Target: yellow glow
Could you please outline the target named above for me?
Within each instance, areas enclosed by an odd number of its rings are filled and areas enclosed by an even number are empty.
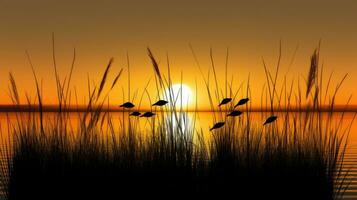
[[[171,86],[172,87],[165,90],[166,98],[172,98],[175,104],[178,108],[182,106],[184,108],[192,106],[192,103],[194,99],[193,93],[190,87],[185,84],[174,84]],[[170,99],[169,99],[169,101],[173,101]]]

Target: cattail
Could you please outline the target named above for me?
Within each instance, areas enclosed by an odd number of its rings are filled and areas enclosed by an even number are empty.
[[[158,64],[151,51],[150,48],[147,48],[149,58],[151,59],[154,69],[156,74],[160,80],[161,82],[162,80],[162,78]]]
[[[11,72],[9,74],[10,84],[11,82],[11,87],[12,97],[16,104],[20,104],[20,101],[18,91],[15,80]]]
[[[311,91],[312,87],[313,86],[317,75],[318,67],[319,53],[318,49],[316,49],[311,57],[311,61],[310,68],[308,76],[307,82],[306,99]]]
[[[113,89],[117,82],[122,73],[123,69],[121,69],[117,76],[115,78],[112,84],[111,89]]]
[[[109,70],[113,61],[113,58],[111,58],[104,73],[101,81],[100,86],[98,90],[97,98],[99,97],[104,87],[107,77],[107,76],[109,72]]]

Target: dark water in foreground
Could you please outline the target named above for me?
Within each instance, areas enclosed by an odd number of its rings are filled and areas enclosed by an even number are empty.
[[[342,130],[346,129],[351,123],[352,124],[349,136],[347,150],[344,159],[344,164],[343,171],[349,171],[349,175],[345,178],[350,184],[345,193],[344,199],[357,199],[357,120],[352,122],[354,114],[355,113],[345,113],[342,122],[340,119],[342,113],[335,113],[331,122],[337,125],[342,123]],[[196,113],[189,113],[182,121],[185,125],[186,128],[192,128],[192,125],[198,131],[202,130],[206,138],[209,139],[212,133],[208,130],[212,127],[214,115],[218,118],[222,116],[224,117],[224,113],[217,113],[213,114],[209,112],[200,112]],[[11,138],[11,128],[15,123],[17,119],[16,117],[16,113],[0,113],[0,118],[1,134],[2,138]],[[123,126],[127,126],[127,120],[122,119],[128,119],[128,113],[113,112],[109,114],[113,121],[114,129],[119,129]],[[268,113],[262,113],[256,112],[251,114],[251,121],[254,126],[261,126],[268,115]],[[147,130],[149,133],[152,121],[142,118],[131,119],[136,121],[142,130]],[[74,130],[77,128],[79,116],[78,113],[69,113],[69,120],[68,122]],[[46,122],[45,125],[51,125],[56,113],[45,113],[44,118]],[[283,123],[283,119],[279,117],[277,123],[279,124]],[[23,113],[20,115],[25,115],[28,113]],[[109,128],[104,125],[104,129]],[[159,121],[159,118],[155,119]]]

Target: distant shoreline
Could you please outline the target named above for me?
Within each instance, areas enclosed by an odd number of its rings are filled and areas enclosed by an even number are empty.
[[[0,112],[40,112],[39,105],[0,105]],[[155,111],[154,107],[153,110],[147,109],[140,109],[138,110],[134,108],[132,109],[127,109],[123,110],[122,108],[113,106],[104,106],[101,109],[102,112],[119,112],[144,111],[142,112],[149,111]],[[344,105],[337,105],[333,107],[333,112],[357,112],[357,105],[352,105],[348,106]],[[280,108],[281,109],[274,108],[274,112],[301,112],[312,111],[311,108],[305,107],[293,107],[288,109]],[[70,107],[61,108],[61,112],[84,112],[89,110],[86,106],[72,106]],[[59,112],[60,108],[56,105],[42,105],[42,112]],[[270,108],[261,108],[253,107],[249,110],[252,112],[270,112]],[[184,108],[183,112],[212,112],[214,111],[207,109],[196,109],[198,110],[193,109],[185,110]],[[330,112],[332,109],[326,106],[322,106],[319,110],[313,110],[315,111],[326,112]],[[246,107],[243,106],[237,110],[246,111]],[[223,109],[221,110],[215,110],[215,112],[224,112],[228,110]],[[90,109],[91,112],[95,112],[97,107],[94,107]],[[158,112],[166,111],[158,108],[156,110]]]

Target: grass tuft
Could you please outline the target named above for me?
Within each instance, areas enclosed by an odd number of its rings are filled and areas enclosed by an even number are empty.
[[[346,76],[341,81],[330,96],[327,91],[330,86],[331,75],[326,90],[322,89],[322,73],[318,78],[318,49],[313,54],[306,87],[307,100],[313,104],[301,112],[280,112],[275,109],[291,109],[295,98],[298,108],[302,108],[301,87],[298,80],[296,95],[293,91],[294,81],[289,86],[284,76],[282,88],[278,88],[281,51],[280,44],[279,57],[274,77],[263,59],[263,65],[267,82],[262,93],[261,110],[269,107],[269,112],[263,112],[260,120],[253,117],[250,101],[240,107],[245,107],[242,115],[235,117],[227,117],[227,113],[232,111],[241,91],[243,98],[251,98],[250,77],[235,90],[235,84],[227,82],[228,48],[226,55],[225,77],[224,86],[220,86],[212,51],[210,53],[213,81],[209,72],[206,78],[199,67],[204,81],[212,111],[212,124],[219,124],[207,134],[195,124],[199,114],[195,111],[193,116],[184,109],[182,105],[176,105],[177,99],[182,97],[182,92],[178,95],[171,91],[155,98],[164,98],[170,103],[154,111],[156,115],[147,119],[129,116],[125,111],[122,118],[117,121],[105,109],[110,91],[115,87],[124,69],[120,70],[107,92],[105,87],[113,60],[109,61],[99,84],[92,84],[88,77],[88,100],[85,112],[78,114],[78,123],[72,126],[69,114],[60,108],[70,107],[70,81],[75,59],[75,52],[69,76],[62,81],[56,72],[59,100],[59,111],[50,119],[44,117],[41,89],[29,55],[27,53],[36,84],[39,113],[16,113],[16,123],[9,122],[10,132],[13,138],[1,148],[2,160],[0,169],[5,198],[9,200],[28,199],[109,199],[129,196],[133,198],[142,196],[159,198],[192,196],[202,198],[216,196],[227,198],[235,197],[245,199],[338,199],[342,195],[346,185],[346,173],[342,170],[343,159],[352,122],[345,131],[342,126],[333,124],[336,117],[333,111],[335,98]],[[153,66],[157,91],[168,88],[172,85],[169,62],[167,57],[167,76],[162,72],[151,50],[148,47],[148,54]],[[14,103],[20,105],[19,95],[13,75],[10,73],[10,93]],[[232,98],[231,102],[224,105],[226,109],[217,108],[223,96]],[[330,111],[323,114],[320,109],[323,105],[322,99],[328,99]],[[140,98],[139,107],[146,93],[151,103],[151,97],[147,89],[149,81]],[[145,120],[149,128],[143,127],[139,120]],[[190,47],[198,65],[198,60],[191,45]],[[344,112],[339,118],[340,122],[344,119]],[[28,106],[33,106],[28,96]],[[263,126],[263,122],[268,119],[269,123]],[[130,101],[130,79],[128,83]],[[104,98],[100,97],[104,91]]]

